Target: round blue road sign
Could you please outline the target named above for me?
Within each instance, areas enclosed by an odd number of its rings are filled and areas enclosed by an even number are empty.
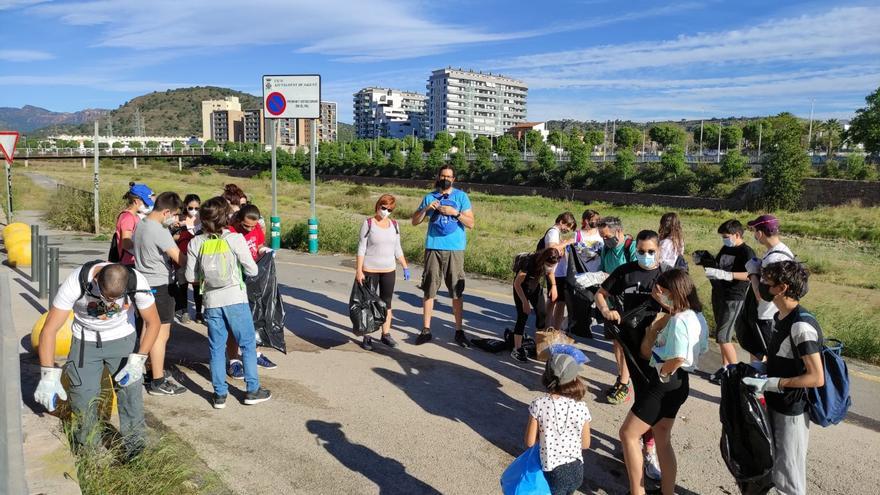
[[[266,106],[267,110],[271,115],[278,116],[284,113],[286,106],[286,100],[283,94],[278,92],[274,92],[269,94],[266,98]]]

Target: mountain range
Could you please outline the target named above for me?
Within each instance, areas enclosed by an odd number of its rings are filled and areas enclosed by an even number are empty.
[[[15,130],[28,133],[37,129],[50,128],[57,126],[78,125],[93,122],[107,114],[110,110],[102,109],[88,109],[75,112],[55,112],[32,105],[26,105],[20,108],[8,107],[0,107],[0,128]]]

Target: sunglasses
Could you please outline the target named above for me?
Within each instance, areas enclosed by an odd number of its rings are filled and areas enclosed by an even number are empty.
[[[637,250],[637,253],[641,255],[650,254],[650,255],[654,255],[656,252],[656,250]]]
[[[385,206],[381,206],[380,209],[380,210],[387,211],[390,213],[394,211],[394,209],[393,208],[389,208]]]
[[[188,206],[187,211],[197,211],[201,208],[197,207],[189,207]]]

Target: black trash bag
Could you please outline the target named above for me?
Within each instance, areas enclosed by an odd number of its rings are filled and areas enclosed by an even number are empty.
[[[522,348],[525,350],[528,357],[533,359],[537,359],[537,348],[535,339],[524,334],[522,342]],[[504,331],[505,350],[512,351],[514,348],[514,333],[509,328]]]
[[[249,303],[257,336],[258,345],[272,347],[286,354],[286,346],[284,338],[284,323],[285,313],[280,291],[278,289],[274,256],[270,254],[261,257],[257,262],[258,274],[252,277],[245,278]]]
[[[744,495],[765,494],[773,487],[772,474],[775,452],[773,436],[769,415],[766,409],[748,386],[742,383],[743,378],[757,376],[757,371],[746,363],[740,363],[725,370],[721,378],[721,391],[720,418],[722,425],[722,433],[720,441],[721,454],[729,470],[734,477],[740,490]]]
[[[605,327],[610,336],[619,342],[632,372],[633,368],[645,382],[652,382],[651,378],[656,377],[656,370],[650,366],[650,361],[641,357],[641,344],[647,329],[655,319],[660,307],[651,298],[621,314],[620,324],[609,321],[605,321]]]
[[[767,342],[769,336],[764,335],[758,325],[758,303],[750,286],[747,291],[743,305],[739,315],[735,321],[735,332],[738,342],[742,348],[751,354],[761,359],[767,354]]]
[[[387,313],[387,306],[371,288],[366,283],[362,284],[355,281],[352,288],[349,304],[349,312],[353,327],[353,333],[358,336],[362,336],[374,332],[382,327],[386,319]]]
[[[491,338],[470,338],[471,342],[473,346],[483,350],[494,354],[506,350],[508,344],[503,340]]]

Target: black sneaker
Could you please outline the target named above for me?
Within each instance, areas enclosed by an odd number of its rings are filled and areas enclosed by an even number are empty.
[[[365,335],[362,341],[361,346],[364,350],[371,351],[373,350],[372,339],[369,335]]]
[[[709,376],[708,381],[713,384],[718,385],[720,385],[721,379],[722,376],[725,370],[724,366],[714,373]]]
[[[514,349],[511,353],[511,357],[521,362],[527,362],[528,360],[527,354],[523,348],[518,348],[520,349]]]
[[[184,387],[176,384],[165,378],[157,379],[152,380],[148,389],[148,393],[151,395],[162,396],[170,396],[182,394],[188,390]]]
[[[205,323],[204,318],[202,313],[198,312],[199,313],[196,313],[194,320],[196,323],[203,324],[204,326]]]
[[[471,348],[471,343],[465,334],[464,330],[459,330],[455,332],[454,341],[459,345],[464,348]]]
[[[262,402],[268,401],[271,397],[271,393],[268,389],[260,388],[253,392],[248,392],[244,401],[245,405],[253,405],[258,404]]]
[[[221,395],[213,394],[213,407],[216,409],[223,409],[226,407],[226,403],[227,395]]]
[[[421,345],[428,342],[432,340],[432,335],[430,331],[431,330],[423,330],[421,334],[416,338],[416,340],[415,344],[417,345]]]
[[[381,342],[387,346],[393,348],[397,348],[398,344],[394,338],[389,334],[383,334],[381,337]]]

